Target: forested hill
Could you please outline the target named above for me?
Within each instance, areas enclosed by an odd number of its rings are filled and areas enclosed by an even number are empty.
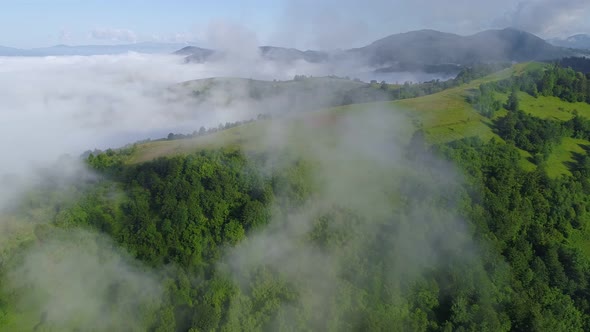
[[[585,75],[557,66],[527,63],[426,96],[396,101],[343,106],[287,119],[266,119],[190,140],[167,140],[90,154],[83,161],[93,176],[81,169],[74,182],[47,175],[47,183],[29,192],[17,207],[3,211],[6,231],[14,235],[1,256],[0,331],[42,330],[237,331],[590,331],[590,212],[590,115],[590,89]]]

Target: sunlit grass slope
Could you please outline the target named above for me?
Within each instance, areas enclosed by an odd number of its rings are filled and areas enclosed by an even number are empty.
[[[157,141],[140,144],[130,159],[133,163],[145,161],[163,156],[191,152],[199,149],[226,146],[239,146],[247,150],[255,151],[265,149],[275,139],[288,139],[294,147],[298,144],[298,135],[304,135],[306,129],[323,130],[341,116],[351,113],[360,114],[378,109],[399,114],[406,120],[404,134],[406,139],[410,137],[412,132],[422,128],[428,141],[433,144],[439,144],[467,137],[477,136],[485,140],[494,139],[502,141],[493,131],[493,120],[480,115],[467,101],[467,97],[473,89],[478,89],[480,84],[505,79],[529,70],[539,69],[544,64],[536,63],[519,64],[467,84],[427,96],[388,102],[381,102],[349,105],[327,109],[315,112],[303,113],[290,117],[277,120],[256,122],[226,130],[207,136],[183,140]],[[585,103],[568,103],[557,98],[540,96],[536,98],[521,92],[519,96],[522,110],[538,117],[563,121],[571,118],[575,112],[590,118],[590,105]],[[572,160],[574,153],[585,153],[580,146],[588,142],[566,138],[560,145],[556,147],[547,162],[547,170],[550,176],[570,175],[569,164]],[[536,168],[530,161],[530,153],[521,150],[521,166],[528,171]],[[501,100],[507,99],[507,95],[498,93],[497,98]],[[195,84],[220,84],[205,80]],[[394,130],[399,130],[400,126],[392,123],[390,127]],[[495,117],[504,115],[506,111],[502,109]],[[283,86],[300,83],[281,82]]]

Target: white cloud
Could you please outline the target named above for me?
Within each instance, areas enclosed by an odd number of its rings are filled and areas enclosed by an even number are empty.
[[[256,33],[245,26],[230,21],[222,20],[214,20],[208,26],[206,32],[206,40],[208,45],[215,49],[242,57],[249,56],[256,56],[260,44]]]
[[[135,32],[131,30],[127,29],[103,28],[97,28],[92,30],[90,34],[92,38],[99,40],[105,40],[117,42],[136,42],[138,38]]]
[[[69,43],[72,39],[72,33],[69,29],[63,28],[59,31],[59,33],[58,38],[60,43]]]
[[[78,154],[88,149],[115,147],[141,139],[165,137],[168,132],[191,132],[201,126],[216,126],[221,122],[249,119],[256,110],[237,107],[210,107],[196,108],[189,100],[179,99],[168,93],[168,87],[180,82],[201,78],[227,76],[268,79],[289,79],[299,73],[316,73],[317,68],[300,66],[280,67],[279,65],[255,60],[249,64],[232,65],[227,63],[195,64],[185,65],[182,57],[135,54],[115,56],[0,58],[0,141],[5,143],[2,148],[4,157],[0,170],[0,174],[23,171],[28,165],[54,161],[62,153]],[[18,144],[8,143],[17,140]]]
[[[499,18],[494,24],[498,26],[510,26],[522,29],[545,37],[562,36],[577,32],[589,28],[588,19],[590,16],[590,2],[586,0],[525,0],[517,3],[513,10],[509,12],[504,16]]]
[[[194,43],[197,39],[193,34],[186,32],[177,32],[170,34],[152,34],[149,38],[150,41],[169,43]]]
[[[0,175],[26,170],[29,165],[54,161],[60,155],[66,153],[76,155],[88,149],[116,147],[142,139],[165,137],[169,132],[186,133],[198,130],[200,126],[212,127],[222,123],[255,118],[266,105],[261,103],[233,103],[229,105],[216,100],[227,100],[229,94],[234,92],[221,89],[210,103],[196,106],[194,100],[180,97],[170,92],[169,87],[184,81],[213,77],[237,77],[270,80],[287,80],[298,74],[321,76],[332,74],[370,79],[362,75],[370,73],[346,72],[352,68],[333,68],[318,64],[298,62],[288,64],[266,61],[257,57],[233,58],[228,61],[211,62],[204,64],[184,64],[182,57],[166,55],[127,54],[107,56],[17,57],[0,58],[0,141],[5,143],[2,149],[4,158],[0,168]],[[250,41],[246,41],[247,45],[254,44]]]

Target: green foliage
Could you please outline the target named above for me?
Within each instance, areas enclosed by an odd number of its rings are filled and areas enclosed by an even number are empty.
[[[516,112],[520,110],[519,101],[516,88],[515,90],[514,88],[513,90],[509,96],[505,106],[506,109],[513,112]]]
[[[573,118],[567,121],[563,125],[568,132],[571,137],[581,139],[590,139],[590,120],[583,117],[576,113]]]
[[[566,57],[556,61],[557,65],[563,68],[571,68],[577,72],[581,72],[585,74],[590,73],[590,59],[583,57]]]
[[[584,293],[590,279],[589,258],[576,249],[569,247],[567,240],[573,229],[587,223],[583,211],[589,207],[588,188],[577,184],[582,178],[581,173],[573,178],[562,178],[550,180],[542,170],[530,173],[521,170],[516,164],[518,154],[513,146],[491,142],[486,144],[477,139],[459,141],[440,149],[446,155],[460,163],[471,178],[473,194],[476,198],[479,188],[483,188],[483,197],[473,202],[467,211],[474,223],[481,225],[479,236],[493,240],[493,247],[498,248],[511,267],[511,287],[514,293],[507,312],[513,325],[512,329],[521,331],[540,330],[580,331],[588,329],[588,303]],[[578,215],[572,208],[577,206]]]
[[[476,90],[473,95],[468,96],[468,102],[470,102],[479,113],[489,118],[492,118],[495,112],[501,109],[502,105],[500,101],[495,98],[495,92],[494,85],[489,83],[485,83],[480,85],[479,90]]]
[[[120,170],[123,166],[123,164],[127,157],[134,153],[136,150],[136,145],[132,145],[132,146],[121,149],[118,151],[111,149],[104,151],[97,150],[93,151],[86,151],[82,156],[86,158],[88,164],[93,168],[100,171],[111,170]]]
[[[498,135],[507,141],[511,142],[518,147],[533,154],[541,154],[545,160],[554,146],[559,143],[560,139],[565,136],[565,132],[561,124],[556,121],[541,119],[527,114],[521,111],[516,110],[509,112],[506,116],[496,119],[495,126]]]
[[[535,97],[539,95],[548,96],[554,96],[568,102],[590,102],[590,86],[588,83],[588,78],[583,72],[577,72],[570,68],[564,68],[556,64],[547,67],[543,70],[532,70],[524,72],[520,76],[516,76],[506,80],[496,82],[496,84],[501,90],[506,91],[505,87],[510,85]]]

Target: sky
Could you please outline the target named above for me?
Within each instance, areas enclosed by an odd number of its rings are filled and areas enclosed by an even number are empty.
[[[517,27],[546,38],[563,37],[578,33],[590,33],[590,0],[446,0],[226,0],[222,1],[168,0],[0,0],[0,45],[21,48],[44,47],[59,44],[77,45],[90,44],[117,44],[151,41],[195,44],[206,47],[215,33],[236,33],[240,36],[247,36],[260,45],[273,45],[306,49],[330,49],[358,47],[390,34],[422,29],[433,29],[466,35],[491,28]]]

